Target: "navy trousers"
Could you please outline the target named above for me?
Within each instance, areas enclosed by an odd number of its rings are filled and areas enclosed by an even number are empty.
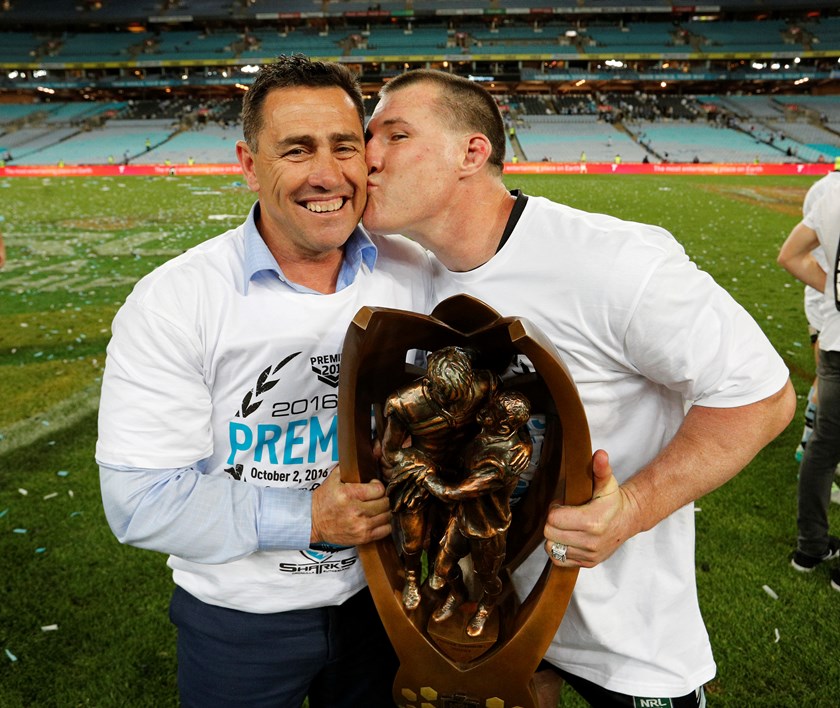
[[[392,687],[397,668],[397,659],[377,614],[368,590],[363,590],[342,605],[272,614],[253,614],[210,605],[202,602],[180,588],[176,588],[170,604],[170,619],[177,628],[178,682],[182,707],[191,708],[299,708],[308,695],[310,708],[393,708]]]

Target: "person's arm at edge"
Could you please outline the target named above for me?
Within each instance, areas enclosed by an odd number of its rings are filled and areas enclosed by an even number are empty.
[[[728,408],[715,408],[696,405],[691,408],[674,438],[652,461],[621,486],[613,475],[607,453],[599,449],[593,457],[594,491],[592,500],[581,507],[555,505],[550,511],[544,533],[548,542],[559,541],[569,546],[567,565],[592,567],[610,557],[621,544],[638,533],[648,530],[675,511],[721,486],[744,468],[760,450],[785,429],[795,413],[796,399],[790,380],[775,394],[751,404]]]
[[[777,258],[777,263],[800,281],[822,292],[824,291],[826,282],[826,273],[813,256],[812,252],[819,244],[817,233],[801,221],[790,233],[781,248]]]

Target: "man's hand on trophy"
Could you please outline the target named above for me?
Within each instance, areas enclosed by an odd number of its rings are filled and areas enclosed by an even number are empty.
[[[546,540],[545,549],[556,565],[565,566],[593,567],[610,557],[620,545],[636,532],[633,528],[636,516],[634,512],[632,500],[624,492],[613,474],[608,455],[604,450],[597,450],[593,456],[593,470],[594,484],[592,500],[580,506],[552,504],[544,531]]]
[[[312,502],[311,543],[325,542],[337,545],[359,545],[384,538],[391,533],[391,518],[388,499],[385,495],[385,487],[378,479],[365,483],[341,483],[338,466],[330,474],[321,486],[314,490],[311,496]]]

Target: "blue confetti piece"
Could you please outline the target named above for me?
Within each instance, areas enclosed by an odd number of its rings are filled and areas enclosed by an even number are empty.
[[[8,512],[10,510],[7,508],[0,511],[0,518],[4,517]]]
[[[10,661],[15,662],[18,660],[16,656],[7,648],[4,650],[6,655]]]
[[[81,511],[75,511],[70,514],[70,515],[71,518],[79,516],[83,515]]]
[[[40,547],[35,549],[35,553],[36,553],[40,554],[45,552],[46,550],[46,548],[44,547]]]
[[[24,534],[28,533],[28,530],[24,528],[15,528],[14,530],[13,528],[13,533],[20,534]]]
[[[69,471],[63,470],[61,470],[56,473],[58,477],[66,477],[69,475]]]

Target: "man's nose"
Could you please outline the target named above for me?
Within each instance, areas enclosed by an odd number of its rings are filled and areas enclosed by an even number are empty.
[[[368,169],[368,173],[372,174],[381,170],[381,152],[376,147],[372,140],[366,144],[365,157]]]
[[[330,188],[342,183],[344,177],[341,162],[335,156],[331,154],[320,154],[316,156],[309,179],[311,184]]]

